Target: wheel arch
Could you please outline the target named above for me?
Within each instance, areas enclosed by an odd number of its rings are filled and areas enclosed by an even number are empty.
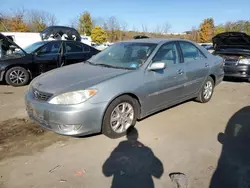
[[[141,111],[141,102],[138,96],[135,94],[131,92],[125,92],[120,94],[119,94],[113,97],[106,106],[104,111],[102,115],[102,123],[104,118],[104,117],[107,110],[111,103],[116,99],[122,96],[126,96],[125,95],[132,97],[137,103],[137,108],[138,114],[137,119],[141,118],[140,117]],[[102,126],[101,129],[103,128]]]
[[[216,84],[216,76],[213,74],[208,75],[213,79],[215,86]]]
[[[8,70],[14,67],[21,67],[27,70],[29,74],[30,78],[30,81],[33,77],[32,73],[28,67],[22,64],[12,64],[8,66],[5,68],[5,71],[3,77],[5,80],[5,76]]]

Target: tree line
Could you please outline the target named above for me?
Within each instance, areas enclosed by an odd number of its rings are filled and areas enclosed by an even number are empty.
[[[117,19],[116,17],[112,16],[106,19],[98,18],[100,19],[94,19],[88,11],[85,11],[67,25],[78,30],[79,33],[84,35],[91,36],[92,40],[97,43],[102,43],[107,41],[112,42],[123,40],[127,40],[131,39],[136,35],[146,35],[150,37],[165,38],[182,38],[192,40],[196,42],[211,42],[213,36],[223,32],[231,31],[235,31],[244,32],[250,34],[250,20],[242,20],[233,22],[229,22],[215,26],[213,18],[208,18],[202,21],[202,22],[198,28],[193,27],[190,31],[186,31],[185,34],[179,35],[173,35],[169,34],[170,28],[171,30],[171,25],[167,22],[157,26],[153,31],[149,31],[147,25],[144,23],[139,26],[134,26],[130,30],[128,23]],[[19,32],[39,32],[49,26],[56,25],[58,24],[58,20],[54,15],[50,13],[45,11],[33,10],[26,10],[22,9],[20,10],[14,11],[9,15],[4,15],[0,12],[0,32],[6,31]]]

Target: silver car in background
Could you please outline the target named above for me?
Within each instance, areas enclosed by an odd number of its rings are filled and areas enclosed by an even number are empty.
[[[201,46],[188,40],[174,39],[136,39],[138,40],[125,41],[117,43],[98,54],[93,57],[88,61],[56,69],[43,74],[32,81],[25,96],[25,100],[27,112],[30,118],[39,124],[44,128],[63,135],[79,136],[101,132],[111,138],[117,138],[125,135],[128,128],[135,125],[136,121],[156,112],[190,99],[195,99],[202,103],[206,103],[211,99],[215,86],[219,84],[223,79],[224,75],[222,58],[214,56]]]

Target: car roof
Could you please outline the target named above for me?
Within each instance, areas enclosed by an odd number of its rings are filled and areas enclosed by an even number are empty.
[[[42,41],[37,41],[40,42],[48,43],[59,42],[69,42],[82,43],[81,41],[69,40],[44,40]],[[85,44],[84,42],[83,44]]]
[[[177,41],[183,41],[192,42],[192,41],[184,39],[174,38],[144,38],[142,39],[137,39],[122,41],[120,42],[132,42],[139,43],[137,42],[144,43],[151,43],[158,44],[166,42]]]

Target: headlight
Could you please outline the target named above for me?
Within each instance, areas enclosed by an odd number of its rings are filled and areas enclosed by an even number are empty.
[[[63,105],[77,104],[81,103],[87,100],[93,96],[97,93],[97,90],[91,89],[87,89],[89,90],[82,90],[70,92],[61,94],[57,96],[56,96],[49,101],[50,104],[65,104]]]
[[[241,64],[250,65],[250,59],[240,59],[238,63]]]

